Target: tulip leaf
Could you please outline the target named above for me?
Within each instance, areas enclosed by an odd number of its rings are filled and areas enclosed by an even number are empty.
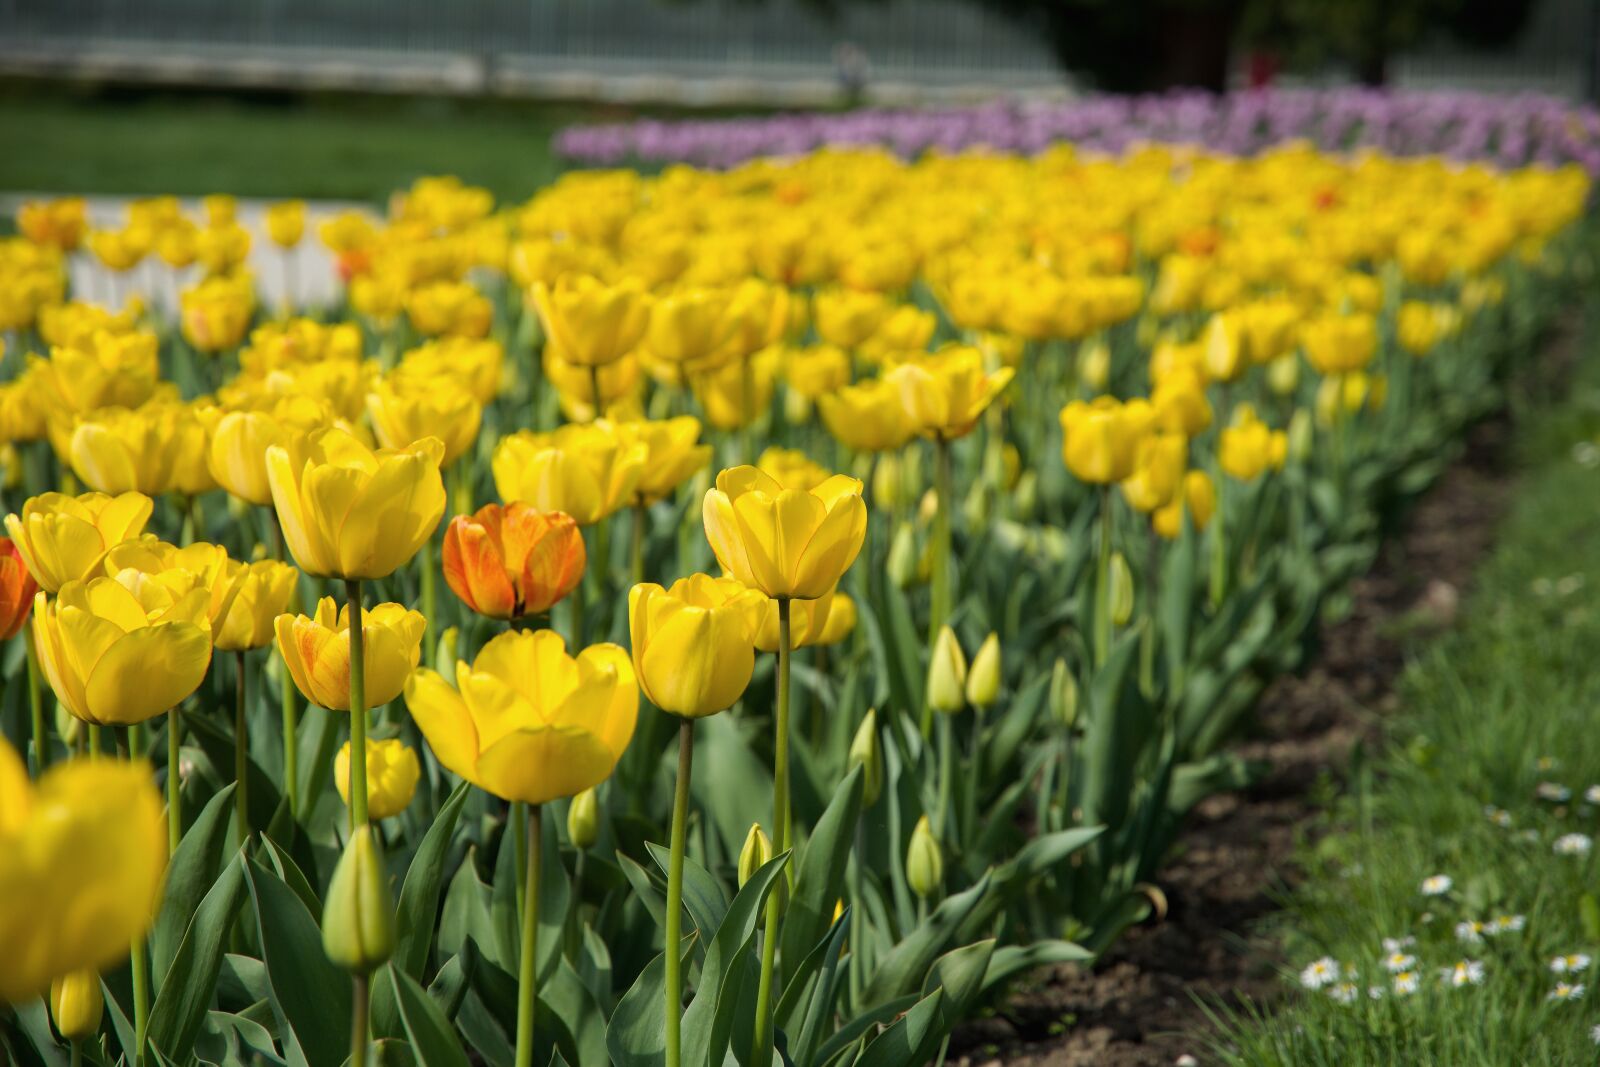
[[[273,870],[294,893],[313,915],[320,914],[322,903],[307,877],[289,854],[274,841],[268,833],[264,832],[260,835],[263,849],[271,863]]]
[[[875,1006],[843,1023],[817,1050],[813,1058],[813,1064],[829,1064],[846,1049],[875,1027],[889,1023],[918,1004],[919,998],[913,994],[891,1000]]]
[[[226,941],[244,892],[241,864],[230,861],[197,908],[152,1008],[147,1030],[150,1042],[165,1055],[180,1062],[187,1059],[210,1008]]]
[[[620,852],[617,856],[620,867],[630,884],[636,896],[644,905],[660,929],[664,927],[665,904],[664,891],[652,877],[648,870],[630,857]]]
[[[439,951],[446,954],[459,953],[468,940],[473,941],[486,960],[503,967],[508,964],[495,935],[489,907],[490,889],[479,880],[476,872],[475,849],[470,849],[453,877],[447,893],[439,924],[437,938]]]
[[[988,967],[995,951],[996,941],[991,938],[956,949],[936,959],[924,980],[922,992],[925,996],[937,990],[945,994],[940,1007],[940,1019],[937,1036],[941,1038],[952,1031],[963,1018],[971,1012],[983,990]]]
[[[412,977],[391,963],[385,970],[385,978],[378,979],[389,984],[408,1039],[419,1067],[469,1067],[469,1059],[460,1045],[449,1020],[439,1006]]]
[[[771,811],[772,779],[770,768],[759,758],[742,721],[733,715],[717,715],[698,720],[695,731],[695,761],[699,766],[716,768],[717,774],[701,774],[692,779],[693,796],[720,837],[727,856],[737,856],[752,824],[760,813]]]
[[[348,1052],[348,1024],[351,1001],[350,984],[346,976],[336,969],[323,952],[319,927],[314,917],[290,888],[257,863],[241,859],[254,907],[277,1030],[289,1067],[309,1067],[342,1062]]]
[[[1008,780],[1007,769],[1030,736],[1040,725],[1040,715],[1049,689],[1050,675],[1047,670],[1042,672],[1012,698],[1005,712],[997,720],[981,750],[986,781],[997,782]]]
[[[945,993],[936,989],[916,1004],[871,1042],[855,1062],[854,1067],[917,1067],[932,1060],[935,1047],[942,1036],[937,1027],[944,1013]]]
[[[741,987],[754,988],[758,978],[751,950],[768,896],[794,854],[785,851],[755,872],[737,894],[706,951],[699,987],[683,1018],[683,1062],[690,1064],[721,1065],[732,1036]]]
[[[469,991],[456,1017],[456,1023],[466,1040],[485,1062],[493,1067],[510,1067],[514,1060],[515,1050],[495,1018],[493,1013],[475,991]]]
[[[1072,962],[1086,962],[1093,959],[1093,953],[1077,943],[1061,940],[1042,940],[1022,946],[1010,945],[996,949],[989,961],[983,980],[983,993],[990,993],[999,985],[1017,974],[1040,967]]]
[[[444,871],[456,825],[470,788],[469,783],[462,781],[440,808],[411,861],[400,894],[397,910],[395,961],[406,974],[420,981],[424,973],[436,923]]]
[[[618,1004],[606,1028],[606,1043],[611,1063],[616,1067],[657,1067],[665,1062],[664,984],[665,972],[665,953],[660,953],[653,958]],[[697,1067],[704,1061],[686,1058],[685,1062]],[[694,1031],[685,1024],[684,1037],[689,1038]]]
[[[702,948],[708,944],[725,917],[730,902],[721,886],[704,867],[686,855],[683,859],[683,903],[701,936],[700,941]],[[647,844],[650,854],[664,874],[669,870],[670,851],[653,844]]]
[[[211,797],[194,823],[183,836],[168,865],[165,889],[161,907],[151,934],[151,960],[156,992],[160,990],[198,906],[217,880],[234,809],[232,801],[235,786],[230,782]]]
[[[35,997],[30,1000],[14,1005],[12,1009],[20,1029],[36,1054],[42,1067],[67,1067],[69,1057],[55,1039],[45,997]],[[107,994],[105,998],[107,1005],[114,1005],[112,998]],[[0,1042],[0,1054],[6,1053],[6,1045]]]
[[[778,1009],[779,1026],[786,1031],[793,1029],[797,1035],[789,1053],[796,1067],[811,1067],[813,1051],[821,1034],[821,1029],[834,1014],[840,954],[850,925],[851,910],[847,908],[828,935],[792,974],[786,975],[786,987]]]
[[[607,1057],[606,1019],[601,1006],[566,959],[560,959],[555,970],[549,978],[541,983],[539,997],[541,1008],[548,1007],[548,1013],[561,1020],[570,1034],[573,1044],[574,1062],[581,1064],[604,1063]]]
[[[858,821],[863,788],[862,771],[858,766],[847,775],[819,820],[800,855],[791,895],[785,909],[780,946],[782,957],[790,961],[799,961],[824,937],[832,920],[835,904],[843,896],[843,884]]]
[[[883,957],[864,990],[862,1003],[872,1005],[913,992],[920,987],[930,965],[973,910],[979,905],[990,890],[990,874],[986,875],[966,890],[947,897],[928,918]]]

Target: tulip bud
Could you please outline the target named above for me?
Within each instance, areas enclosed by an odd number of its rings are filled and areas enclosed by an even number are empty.
[[[941,886],[943,879],[943,863],[940,845],[933,833],[928,817],[924,815],[919,819],[912,833],[906,859],[906,876],[908,885],[918,897],[925,898],[931,895]]]
[[[754,874],[772,859],[773,849],[771,841],[762,829],[759,823],[753,823],[740,852],[738,867],[738,884],[742,888]]]
[[[884,777],[884,765],[875,709],[869,709],[862,721],[852,741],[847,758],[847,768],[861,767],[863,783],[862,806],[869,809],[881,795]]]
[[[1302,408],[1296,410],[1290,420],[1287,435],[1287,457],[1289,461],[1298,464],[1303,463],[1310,453],[1313,445],[1314,428],[1310,412]]]
[[[896,529],[891,542],[887,562],[887,573],[898,588],[906,589],[915,584],[918,578],[918,558],[914,532],[910,524],[902,522]]]
[[[963,502],[962,513],[968,525],[974,528],[980,528],[987,524],[989,516],[989,492],[983,481],[974,481]]]
[[[599,835],[599,813],[597,796],[595,788],[589,788],[573,797],[568,810],[567,823],[569,838],[577,849],[587,849],[594,845]]]
[[[54,717],[56,734],[69,749],[74,746],[83,723],[62,704],[58,700],[55,704]]]
[[[791,425],[803,425],[810,419],[812,411],[812,401],[796,389],[786,389],[784,395],[784,410],[785,420]]]
[[[1274,394],[1280,396],[1288,396],[1294,393],[1298,385],[1300,372],[1299,357],[1292,352],[1275,358],[1267,366],[1267,378],[1269,387]]]
[[[78,1041],[95,1033],[99,1028],[103,1012],[103,997],[99,976],[93,969],[87,969],[71,973],[54,981],[51,986],[49,1000],[50,1012],[61,1035],[71,1041]]]
[[[986,709],[997,700],[1001,685],[1001,648],[997,634],[991,632],[986,638],[973,660],[967,677],[966,688],[967,702],[977,709]]]
[[[930,487],[921,497],[918,508],[918,521],[924,523],[930,523],[939,510],[939,502],[937,492]]]
[[[322,927],[324,952],[333,963],[351,972],[368,974],[389,959],[394,947],[394,906],[380,848],[371,825],[362,825],[355,831],[333,872],[324,906]]]
[[[957,713],[966,706],[965,692],[967,665],[964,654],[952,629],[947,624],[939,631],[931,655],[927,683],[927,702],[934,710],[949,714]]]
[[[871,481],[874,502],[881,510],[892,513],[896,510],[905,496],[904,487],[905,482],[902,469],[904,464],[894,452],[883,452],[876,459]]]
[[[1013,508],[1017,518],[1026,520],[1031,518],[1037,506],[1038,490],[1038,479],[1035,471],[1029,469],[1020,475],[1012,495]]]
[[[1112,555],[1110,563],[1110,597],[1112,621],[1116,626],[1125,626],[1131,618],[1134,607],[1134,587],[1131,572],[1126,559],[1120,551]]]
[[[1081,381],[1093,391],[1097,393],[1104,391],[1109,379],[1111,356],[1109,346],[1102,340],[1086,340],[1080,348],[1078,355],[1078,373]]]
[[[1058,723],[1069,729],[1075,724],[1079,708],[1079,690],[1076,678],[1064,659],[1058,658],[1053,665],[1048,695],[1050,712]]]
[[[458,655],[459,633],[458,627],[448,627],[441,633],[437,642],[434,663],[437,670],[453,672]]]

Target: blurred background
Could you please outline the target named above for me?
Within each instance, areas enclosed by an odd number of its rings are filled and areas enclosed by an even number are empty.
[[[1147,93],[1189,88],[1380,86],[1404,89],[1458,89],[1593,101],[1600,92],[1600,0],[453,0],[0,0],[0,190],[134,194],[172,192],[376,200],[421,174],[451,172],[504,196],[525,196],[572,161],[604,162],[608,154],[574,136],[564,157],[553,148],[553,136],[567,126],[817,109],[946,107],[1002,100],[1012,107],[1042,106],[1092,93]]]

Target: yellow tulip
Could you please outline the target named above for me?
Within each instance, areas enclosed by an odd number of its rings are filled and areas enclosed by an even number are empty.
[[[558,278],[553,287],[537,281],[532,288],[533,299],[550,342],[564,361],[585,366],[601,366],[616,361],[634,350],[642,339],[650,320],[649,297],[637,283],[628,281],[612,286],[590,276],[569,274]]]
[[[395,943],[395,908],[380,844],[372,827],[364,822],[356,827],[331,875],[321,918],[323,951],[330,961],[353,974],[368,975],[391,957]]]
[[[859,355],[872,362],[881,362],[897,353],[918,352],[925,350],[937,327],[937,316],[932,312],[908,304],[897,307],[879,322],[875,331],[858,346]]]
[[[915,825],[911,836],[905,863],[905,874],[909,888],[920,898],[925,898],[938,891],[943,882],[943,861],[941,847],[933,832],[928,816],[924,814]]]
[[[1380,410],[1386,401],[1387,379],[1382,374],[1372,375],[1359,372],[1330,376],[1324,379],[1317,391],[1315,403],[1316,417],[1323,425],[1331,425],[1341,417],[1354,414],[1364,409]]]
[[[692,386],[707,421],[716,428],[730,430],[749,425],[769,409],[774,391],[777,359],[774,350],[765,349],[746,359],[731,361],[714,370],[692,377]]]
[[[1203,470],[1191,470],[1184,476],[1181,492],[1168,504],[1156,510],[1152,515],[1153,527],[1159,535],[1169,540],[1177,538],[1181,534],[1183,517],[1186,510],[1192,527],[1198,531],[1206,527],[1214,514],[1216,503],[1215,487],[1209,475]]]
[[[213,479],[232,495],[259,506],[272,505],[272,493],[267,471],[267,450],[274,445],[286,446],[293,438],[332,424],[334,414],[324,402],[307,396],[288,396],[276,400],[268,407],[257,410],[212,411],[202,416],[212,421],[205,459]]]
[[[962,437],[971,432],[978,420],[1012,380],[1014,372],[1009,366],[986,373],[981,353],[969,346],[949,346],[921,360],[900,364],[887,373],[886,378],[900,390],[902,403],[909,423],[923,434],[946,441]]]
[[[722,471],[703,502],[703,522],[708,540],[722,568],[738,580],[773,597],[812,599],[825,595],[854,561],[864,540],[867,518],[860,480],[837,474],[810,490],[787,489],[755,467],[743,466]]]
[[[1153,433],[1138,441],[1133,472],[1121,484],[1122,493],[1129,506],[1140,512],[1150,512],[1167,504],[1177,491],[1187,466],[1188,442],[1182,435],[1171,433]]]
[[[78,718],[94,724],[132,725],[162,714],[193,693],[203,680],[211,660],[210,591],[200,582],[160,581],[128,568],[115,576],[66,583],[53,601],[42,592],[36,596],[33,626],[41,668],[57,698]]]
[[[734,290],[721,288],[691,288],[661,295],[651,304],[645,342],[651,355],[674,366],[680,376],[720,364],[739,355],[744,331]]]
[[[480,339],[487,335],[493,321],[493,304],[468,282],[441,280],[422,285],[406,294],[404,304],[409,320],[418,333],[426,337],[447,336]]]
[[[154,496],[173,490],[179,443],[188,443],[177,433],[182,415],[180,407],[152,403],[135,410],[108,407],[78,420],[71,434],[68,458],[75,474],[90,488],[107,493],[139,492]]]
[[[894,309],[894,305],[883,293],[850,289],[828,289],[816,293],[813,304],[817,332],[826,342],[848,350],[858,347],[875,333]]]
[[[397,815],[409,805],[420,777],[420,767],[416,751],[398,739],[378,740],[366,739],[366,778],[369,818],[378,820]],[[347,741],[336,754],[334,765],[334,780],[341,800],[349,805],[350,745]]]
[[[255,293],[249,277],[218,276],[209,278],[182,293],[180,299],[180,322],[183,335],[190,345],[203,353],[214,354],[239,346],[244,337],[255,311]],[[201,258],[204,259],[204,243],[202,230]]]
[[[458,337],[446,337],[430,341],[406,353],[395,370],[394,376],[430,381],[448,376],[467,388],[481,405],[487,405],[499,395],[503,379],[504,346],[496,340]]]
[[[810,646],[823,646],[836,643],[852,632],[857,621],[857,611],[854,601],[846,594],[835,590],[813,600],[796,600],[790,606],[790,650]],[[774,654],[778,648],[778,601],[769,599],[758,613],[759,624],[754,639],[756,650]]]
[[[1211,316],[1204,334],[1204,359],[1207,376],[1210,380],[1218,382],[1233,382],[1248,368],[1247,356],[1238,324],[1233,316],[1225,312]]]
[[[622,408],[637,408],[640,382],[640,361],[631,354],[596,369],[562,361],[554,346],[547,346],[541,358],[545,377],[557,390],[563,414],[571,421],[586,422],[595,420],[595,386],[598,381],[602,414],[611,414]]]
[[[757,613],[765,608],[767,599],[735,580],[699,574],[680,580],[667,589],[650,582],[634,586],[628,599],[633,670],[645,695],[661,710],[687,718],[699,718],[722,711],[736,703],[749,683],[754,663],[754,632]]]
[[[112,547],[106,555],[105,574],[128,583],[152,581],[165,586],[174,600],[194,589],[204,589],[207,598],[205,609],[207,624],[214,634],[232,607],[242,580],[241,566],[230,560],[224,547],[202,542],[193,543],[181,548],[148,534]]]
[[[1319,373],[1326,375],[1349,374],[1363,369],[1371,362],[1377,350],[1378,336],[1376,320],[1369,314],[1328,314],[1305,323],[1302,329],[1302,343],[1308,360]]]
[[[377,383],[366,399],[367,410],[378,441],[384,448],[399,450],[410,448],[431,435],[444,443],[442,465],[447,466],[463,455],[476,441],[482,420],[482,406],[472,394],[448,377],[427,381],[392,376]]]
[[[288,249],[299,244],[303,236],[306,218],[306,206],[303,200],[287,200],[274,203],[268,206],[265,213],[265,228],[270,239],[281,248]]]
[[[241,651],[265,647],[274,641],[276,618],[287,610],[298,580],[298,572],[290,565],[272,560],[262,560],[247,564],[237,561],[229,561],[224,581],[234,589],[233,601],[213,626],[214,647],[224,651]]]
[[[998,635],[992,631],[986,638],[973,659],[968,672],[965,689],[967,702],[975,708],[984,709],[996,703],[1001,687],[1001,650]]]
[[[567,424],[550,433],[520,432],[503,438],[495,449],[491,464],[498,493],[506,503],[523,502],[543,511],[563,511],[581,525],[594,524],[632,501],[642,481],[649,450],[646,443],[614,423],[602,420],[585,424]]]
[[[628,653],[614,644],[594,644],[575,657],[567,655],[563,639],[551,630],[504,632],[486,643],[473,664],[457,663],[455,688],[434,670],[418,669],[406,683],[406,705],[445,768],[497,797],[533,804],[573,796],[609,777],[634,733],[638,707],[638,686]]]
[[[99,574],[108,549],[140,535],[153,510],[153,502],[143,494],[128,492],[115,497],[90,492],[74,498],[57,493],[48,493],[26,500],[20,517],[12,513],[5,518],[6,529],[35,580],[46,592],[57,593],[65,583]]]
[[[1281,469],[1287,456],[1287,435],[1282,431],[1273,431],[1257,417],[1252,405],[1242,404],[1236,410],[1232,425],[1221,432],[1218,455],[1221,469],[1232,477],[1242,481],[1253,480],[1268,469]]]
[[[251,232],[236,222],[205,225],[196,232],[196,258],[210,277],[227,277],[248,259],[252,241]]]
[[[927,681],[927,702],[934,710],[949,714],[957,713],[966,707],[966,691],[968,667],[965,655],[952,629],[947,624],[939,630],[931,655]]]
[[[1156,417],[1155,409],[1147,401],[1137,398],[1124,402],[1111,397],[1101,396],[1090,402],[1074,401],[1061,410],[1060,421],[1063,431],[1063,458],[1068,469],[1081,481],[1098,484],[1122,481],[1132,473],[1140,440],[1149,432]]]
[[[756,467],[769,476],[783,488],[810,491],[830,477],[828,471],[800,450],[773,446],[765,449],[757,459]]]
[[[103,1017],[104,1005],[99,974],[92,969],[84,969],[56,978],[51,985],[49,995],[50,1015],[61,1035],[72,1042],[91,1036],[98,1030]]]
[[[5,945],[5,963],[0,968],[0,1002],[22,1003],[49,991],[53,982],[83,971],[109,968],[125,957],[132,942],[148,933],[158,909],[168,853],[161,798],[151,779],[149,764],[109,760],[72,760],[49,769],[34,785],[16,751],[0,736],[0,945]]]
[[[784,368],[784,377],[791,391],[812,401],[849,385],[851,381],[851,367],[848,355],[840,348],[829,345],[818,345],[807,348],[788,350]]]
[[[668,498],[683,483],[706,466],[713,452],[711,445],[698,443],[701,430],[700,421],[692,416],[679,416],[663,420],[640,420],[616,423],[616,429],[623,437],[644,443],[647,451],[636,492],[639,502],[648,503]]]
[[[1160,379],[1153,389],[1150,400],[1156,411],[1158,422],[1162,429],[1192,438],[1209,427],[1213,418],[1213,412],[1205,391],[1203,378],[1189,367],[1176,368]]]
[[[902,447],[917,431],[908,416],[901,399],[901,392],[896,383],[881,378],[865,380],[819,397],[817,401],[822,420],[832,435],[845,446],[861,451],[885,452]]]
[[[406,449],[372,451],[350,433],[337,428],[318,431],[267,450],[268,479],[286,543],[304,572],[317,577],[372,579],[386,577],[412,558],[441,520],[447,498],[438,466],[445,448],[437,438],[427,438]]]
[[[331,597],[320,599],[314,616],[282,614],[274,620],[278,647],[297,689],[312,703],[328,710],[350,711],[350,656],[349,605],[337,609]],[[407,677],[420,661],[421,643],[426,624],[422,614],[396,603],[384,603],[362,611],[365,706],[378,708],[400,696]]]
[[[157,394],[159,386],[158,340],[154,333],[146,331],[115,333],[101,330],[80,344],[52,347],[50,360],[33,360],[29,366],[38,377],[36,385],[42,403],[61,411],[82,414],[104,407],[137,407]]]

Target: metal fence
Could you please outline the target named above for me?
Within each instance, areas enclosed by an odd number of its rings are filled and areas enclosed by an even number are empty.
[[[693,95],[694,84],[721,83],[723,94],[759,100],[785,86],[807,96],[835,96],[840,79],[840,45],[848,42],[866,58],[871,86],[916,86],[933,93],[982,89],[1060,89],[1064,84],[1046,47],[1023,28],[967,0],[884,0],[880,3],[843,3],[833,18],[797,0],[0,0],[0,73],[127,78],[205,83],[433,89],[566,95]],[[1479,54],[1439,47],[1397,59],[1394,78],[1402,85],[1452,84],[1481,88],[1519,87],[1582,96],[1590,87],[1599,0],[1542,0],[1528,30],[1507,53]]]

